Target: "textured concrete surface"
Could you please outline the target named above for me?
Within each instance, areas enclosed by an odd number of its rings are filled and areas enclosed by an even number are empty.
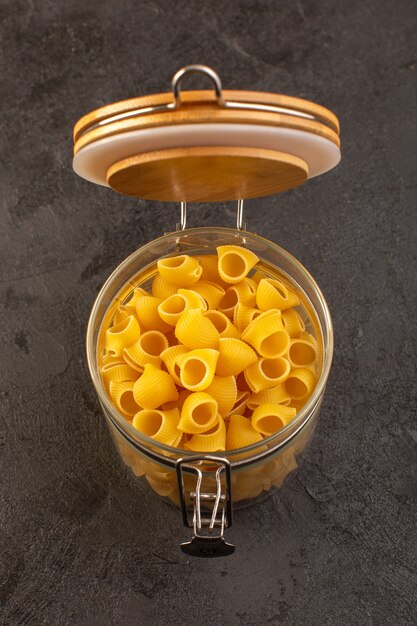
[[[75,0],[0,0],[1,76],[0,192],[1,284],[0,553],[0,623],[8,626],[129,625],[216,626],[398,626],[415,624],[416,559],[413,551],[415,478],[412,469],[416,456],[416,216],[417,178],[415,151],[417,51],[416,44],[417,17],[414,0],[286,1],[210,2],[187,1]],[[178,543],[186,534],[177,511],[158,501],[142,483],[131,480],[121,466],[104,425],[85,367],[84,336],[88,314],[97,290],[114,267],[131,251],[175,225],[178,207],[127,199],[78,179],[71,171],[72,125],[86,111],[117,99],[166,90],[173,72],[190,61],[206,63],[220,71],[225,87],[276,91],[309,98],[334,108],[342,123],[343,161],[336,170],[280,197],[250,201],[246,212],[249,229],[265,234],[299,257],[320,283],[332,310],[336,336],[335,360],[319,427],[304,465],[275,498],[238,513],[229,537],[239,546],[234,556],[222,560],[190,560],[180,553]],[[191,224],[234,224],[233,206],[192,206]]]

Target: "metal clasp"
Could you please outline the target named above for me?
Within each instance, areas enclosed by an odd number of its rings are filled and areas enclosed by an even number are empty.
[[[246,224],[244,221],[243,212],[243,208],[244,200],[240,198],[237,202],[236,225],[237,230],[240,231],[246,230]],[[176,231],[182,231],[186,229],[187,217],[187,202],[180,202],[180,222],[176,224]]]
[[[231,472],[230,464],[228,459],[209,456],[193,456],[191,457],[177,459],[176,466],[179,494],[184,525],[193,529],[194,534],[191,541],[181,544],[182,551],[190,556],[209,557],[225,556],[234,553],[235,546],[225,541],[224,536],[224,528],[232,526]],[[204,471],[198,466],[204,463],[213,465],[215,484],[215,491],[202,491],[203,477],[213,477],[213,472]],[[184,472],[196,476],[195,490],[188,493],[192,506],[191,518],[187,504],[186,491],[184,483]]]

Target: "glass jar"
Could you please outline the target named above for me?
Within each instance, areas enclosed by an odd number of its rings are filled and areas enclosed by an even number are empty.
[[[136,476],[145,478],[151,487],[159,496],[168,498],[181,507],[185,525],[194,528],[193,540],[182,544],[183,551],[196,556],[216,556],[231,553],[235,548],[225,541],[223,535],[224,528],[232,524],[232,505],[251,502],[281,486],[288,475],[296,469],[299,456],[304,452],[313,434],[331,365],[333,350],[333,331],[328,307],[318,286],[306,269],[290,254],[270,241],[252,233],[237,229],[213,227],[200,227],[172,232],[145,245],[129,256],[110,276],[99,293],[92,310],[87,330],[87,354],[89,370],[105,417],[115,443],[124,462]],[[260,258],[263,268],[268,269],[295,287],[314,329],[318,344],[318,360],[317,383],[313,393],[291,423],[278,432],[251,446],[212,455],[196,454],[159,443],[141,433],[119,414],[110,401],[99,373],[100,339],[103,329],[107,328],[117,307],[138,283],[149,270],[149,279],[158,258],[180,254],[199,255],[214,253],[218,245],[234,244],[248,248]],[[239,215],[238,226],[243,221]]]

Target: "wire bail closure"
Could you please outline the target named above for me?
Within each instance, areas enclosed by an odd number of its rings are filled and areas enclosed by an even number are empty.
[[[244,202],[242,198],[237,201],[236,227],[238,231],[242,231],[246,230],[246,223],[244,222],[243,211],[243,206]],[[183,231],[186,229],[187,219],[187,202],[180,202],[180,222],[176,224],[176,231]]]
[[[179,493],[184,525],[193,529],[193,536],[190,541],[181,544],[181,550],[190,556],[209,557],[225,556],[234,553],[235,546],[225,541],[224,536],[224,529],[232,525],[231,471],[230,462],[226,459],[205,455],[177,459],[176,466]],[[203,476],[203,471],[197,466],[208,462],[217,466],[214,477],[216,486],[215,493],[201,491]],[[192,522],[190,521],[187,507],[183,471],[194,474],[196,478],[195,491],[191,491],[189,495],[193,506]],[[206,516],[202,515],[202,504],[206,505],[212,503],[211,515]],[[225,477],[225,485],[223,490],[222,479],[223,473]],[[218,532],[214,532],[216,528],[220,528]]]

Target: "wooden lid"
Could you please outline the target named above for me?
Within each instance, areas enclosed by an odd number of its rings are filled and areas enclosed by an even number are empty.
[[[158,94],[118,102],[93,111],[79,120],[74,129],[74,168],[81,176],[125,194],[143,198],[165,201],[217,201],[270,195],[298,186],[309,177],[333,167],[340,158],[339,124],[335,115],[326,108],[305,100],[277,94],[243,91],[223,91],[218,75],[206,66],[187,66],[174,75],[172,93]],[[184,76],[191,72],[203,72],[211,81],[215,90],[180,92],[180,84]],[[311,167],[315,149],[323,163],[319,168]]]
[[[108,171],[108,183],[111,188],[124,194],[152,200],[173,201],[224,201],[238,198],[243,199],[275,194],[299,185],[307,179],[308,167],[303,159],[275,151],[237,147],[191,147],[173,149],[147,153],[123,160],[114,164]]]

